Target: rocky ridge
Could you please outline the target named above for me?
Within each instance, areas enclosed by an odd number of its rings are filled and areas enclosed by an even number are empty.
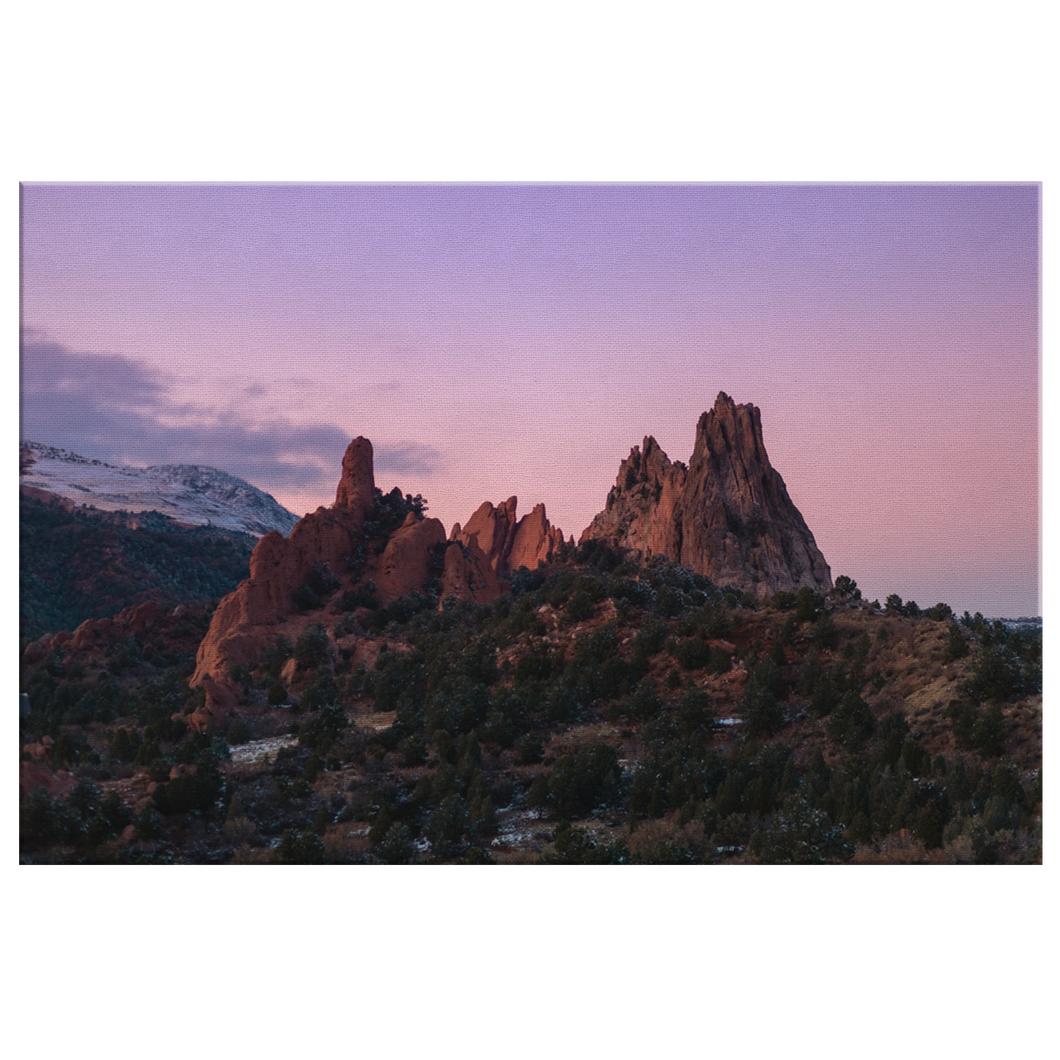
[[[288,538],[274,531],[262,536],[250,558],[250,576],[221,601],[199,650],[190,684],[207,691],[206,714],[222,715],[234,705],[239,694],[228,676],[233,667],[251,665],[280,632],[293,639],[309,624],[322,620],[329,598],[341,592],[372,598],[383,608],[409,594],[422,591],[434,580],[434,590],[441,601],[453,596],[485,604],[510,590],[502,575],[521,566],[536,568],[564,543],[562,533],[548,522],[543,504],[517,522],[515,496],[496,508],[488,502],[479,508],[463,530],[457,523],[448,541],[440,521],[409,510],[402,524],[389,533],[380,533],[372,516],[382,496],[375,486],[372,445],[366,438],[353,440],[345,453],[334,505],[320,508],[296,523]],[[305,586],[326,586],[325,598],[306,606]]]
[[[581,535],[581,541],[598,540],[629,551],[643,561],[659,555],[688,567],[722,585],[730,585],[761,598],[779,591],[794,591],[804,586],[824,592],[832,588],[831,572],[804,519],[791,500],[780,474],[771,466],[763,441],[760,410],[752,404],[737,405],[726,393],[719,393],[713,408],[700,416],[690,465],[671,461],[653,437],[647,437],[622,463],[605,507]]]
[[[548,562],[565,544],[563,532],[548,521],[544,504],[539,504],[527,515],[517,520],[517,497],[512,496],[498,506],[486,501],[476,510],[464,528],[457,522],[453,527],[448,540],[479,548],[495,575],[525,567],[532,570],[541,562]]]

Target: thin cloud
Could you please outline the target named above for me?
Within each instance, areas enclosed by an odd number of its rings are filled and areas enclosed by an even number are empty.
[[[297,425],[279,417],[253,421],[241,413],[174,401],[170,392],[173,380],[168,375],[136,359],[120,355],[83,354],[39,337],[39,333],[23,332],[20,438],[51,444],[117,465],[204,464],[236,474],[265,489],[332,487],[350,435],[332,424]],[[429,473],[438,469],[442,460],[437,450],[417,443],[375,446],[375,464],[378,470]]]
[[[416,443],[401,445],[375,447],[374,462],[375,468],[380,471],[430,473],[437,471],[442,463],[440,452],[432,447]]]

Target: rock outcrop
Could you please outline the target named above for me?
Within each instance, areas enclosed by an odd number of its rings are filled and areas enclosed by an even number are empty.
[[[468,545],[475,544],[496,574],[507,570],[507,562],[517,530],[516,514],[517,498],[513,495],[497,507],[486,501],[478,508],[463,528],[456,523],[449,539]]]
[[[73,631],[63,631],[47,634],[25,646],[22,656],[23,663],[30,664],[38,662],[50,651],[61,648],[73,652],[86,652],[104,646],[123,636],[141,634],[158,624],[165,616],[155,601],[148,601],[142,604],[125,609],[112,617],[85,620]]]
[[[347,510],[355,520],[359,519],[362,526],[374,499],[374,457],[372,445],[368,439],[358,436],[347,448],[342,461],[342,474],[336,493],[335,508]]]
[[[436,546],[444,545],[446,540],[443,524],[437,519],[419,519],[409,512],[403,525],[391,535],[373,577],[380,602],[385,606],[402,596],[422,588],[430,576],[432,552]]]
[[[553,527],[547,518],[544,504],[537,504],[527,516],[519,521],[508,558],[508,569],[514,571],[524,566],[532,570],[537,568],[539,562],[551,559],[564,543],[563,532],[557,527]]]
[[[469,546],[459,541],[451,541],[445,553],[440,595],[443,601],[450,596],[472,600],[477,603],[489,603],[507,591],[507,586],[499,580],[487,557],[474,541]]]
[[[321,507],[298,522],[287,539],[275,532],[262,536],[250,557],[250,576],[220,602],[197,653],[196,667],[189,684],[206,689],[206,709],[217,717],[231,707],[235,687],[226,676],[233,667],[252,665],[280,632],[293,640],[310,621],[322,621],[312,605],[306,610],[304,589],[315,578],[329,581],[332,592],[359,587],[371,581],[383,607],[409,592],[422,589],[426,581],[441,570],[441,551],[446,541],[444,527],[439,520],[419,518],[413,513],[375,549],[366,549],[366,523],[376,497],[372,445],[367,439],[357,438],[347,447],[333,507]]]
[[[477,548],[496,575],[517,570],[523,566],[534,570],[540,561],[549,561],[564,543],[562,531],[549,523],[543,503],[538,505],[528,515],[517,521],[517,499],[514,495],[497,507],[489,502],[483,503],[464,527],[456,523],[450,535],[450,541]]]
[[[689,466],[671,461],[650,436],[623,461],[606,505],[580,537],[582,541],[595,539],[629,550],[642,560],[659,554],[712,578],[717,584],[730,585],[761,597],[806,586],[825,592],[832,587],[831,572],[800,512],[791,501],[781,475],[772,468],[763,442],[760,410],[752,404],[736,405],[728,395],[720,392],[712,410],[703,413],[697,425],[695,445]]]

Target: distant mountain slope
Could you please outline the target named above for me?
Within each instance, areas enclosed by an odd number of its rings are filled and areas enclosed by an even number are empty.
[[[202,526],[184,527],[153,512],[137,516],[79,508],[47,494],[36,495],[20,495],[20,636],[36,638],[46,633],[75,629],[84,619],[109,617],[124,609],[152,600],[168,609],[180,604],[196,604],[228,594],[248,575],[254,537],[242,532]]]
[[[211,526],[261,536],[273,530],[287,536],[298,518],[275,501],[273,497],[241,479],[210,467],[191,465],[164,465],[145,468],[118,467],[36,442],[22,441],[20,445],[20,485],[44,490],[82,505],[93,506],[100,511],[157,512],[181,523],[196,526]]]

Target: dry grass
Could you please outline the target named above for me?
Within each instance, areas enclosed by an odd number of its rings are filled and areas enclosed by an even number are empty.
[[[245,844],[235,850],[228,864],[237,865],[260,865],[273,863],[273,851],[267,848],[253,848]]]
[[[327,860],[343,861],[362,858],[370,853],[371,847],[368,837],[369,825],[361,823],[341,823],[329,824],[322,839]]]
[[[697,856],[701,856],[708,851],[709,843],[701,821],[695,820],[681,827],[677,822],[677,814],[673,813],[658,819],[640,823],[635,830],[624,830],[620,836],[628,843],[631,855],[645,854],[660,843],[670,842],[678,846],[687,847]]]
[[[224,833],[228,839],[240,846],[248,844],[258,832],[253,821],[243,815],[225,820]]]

